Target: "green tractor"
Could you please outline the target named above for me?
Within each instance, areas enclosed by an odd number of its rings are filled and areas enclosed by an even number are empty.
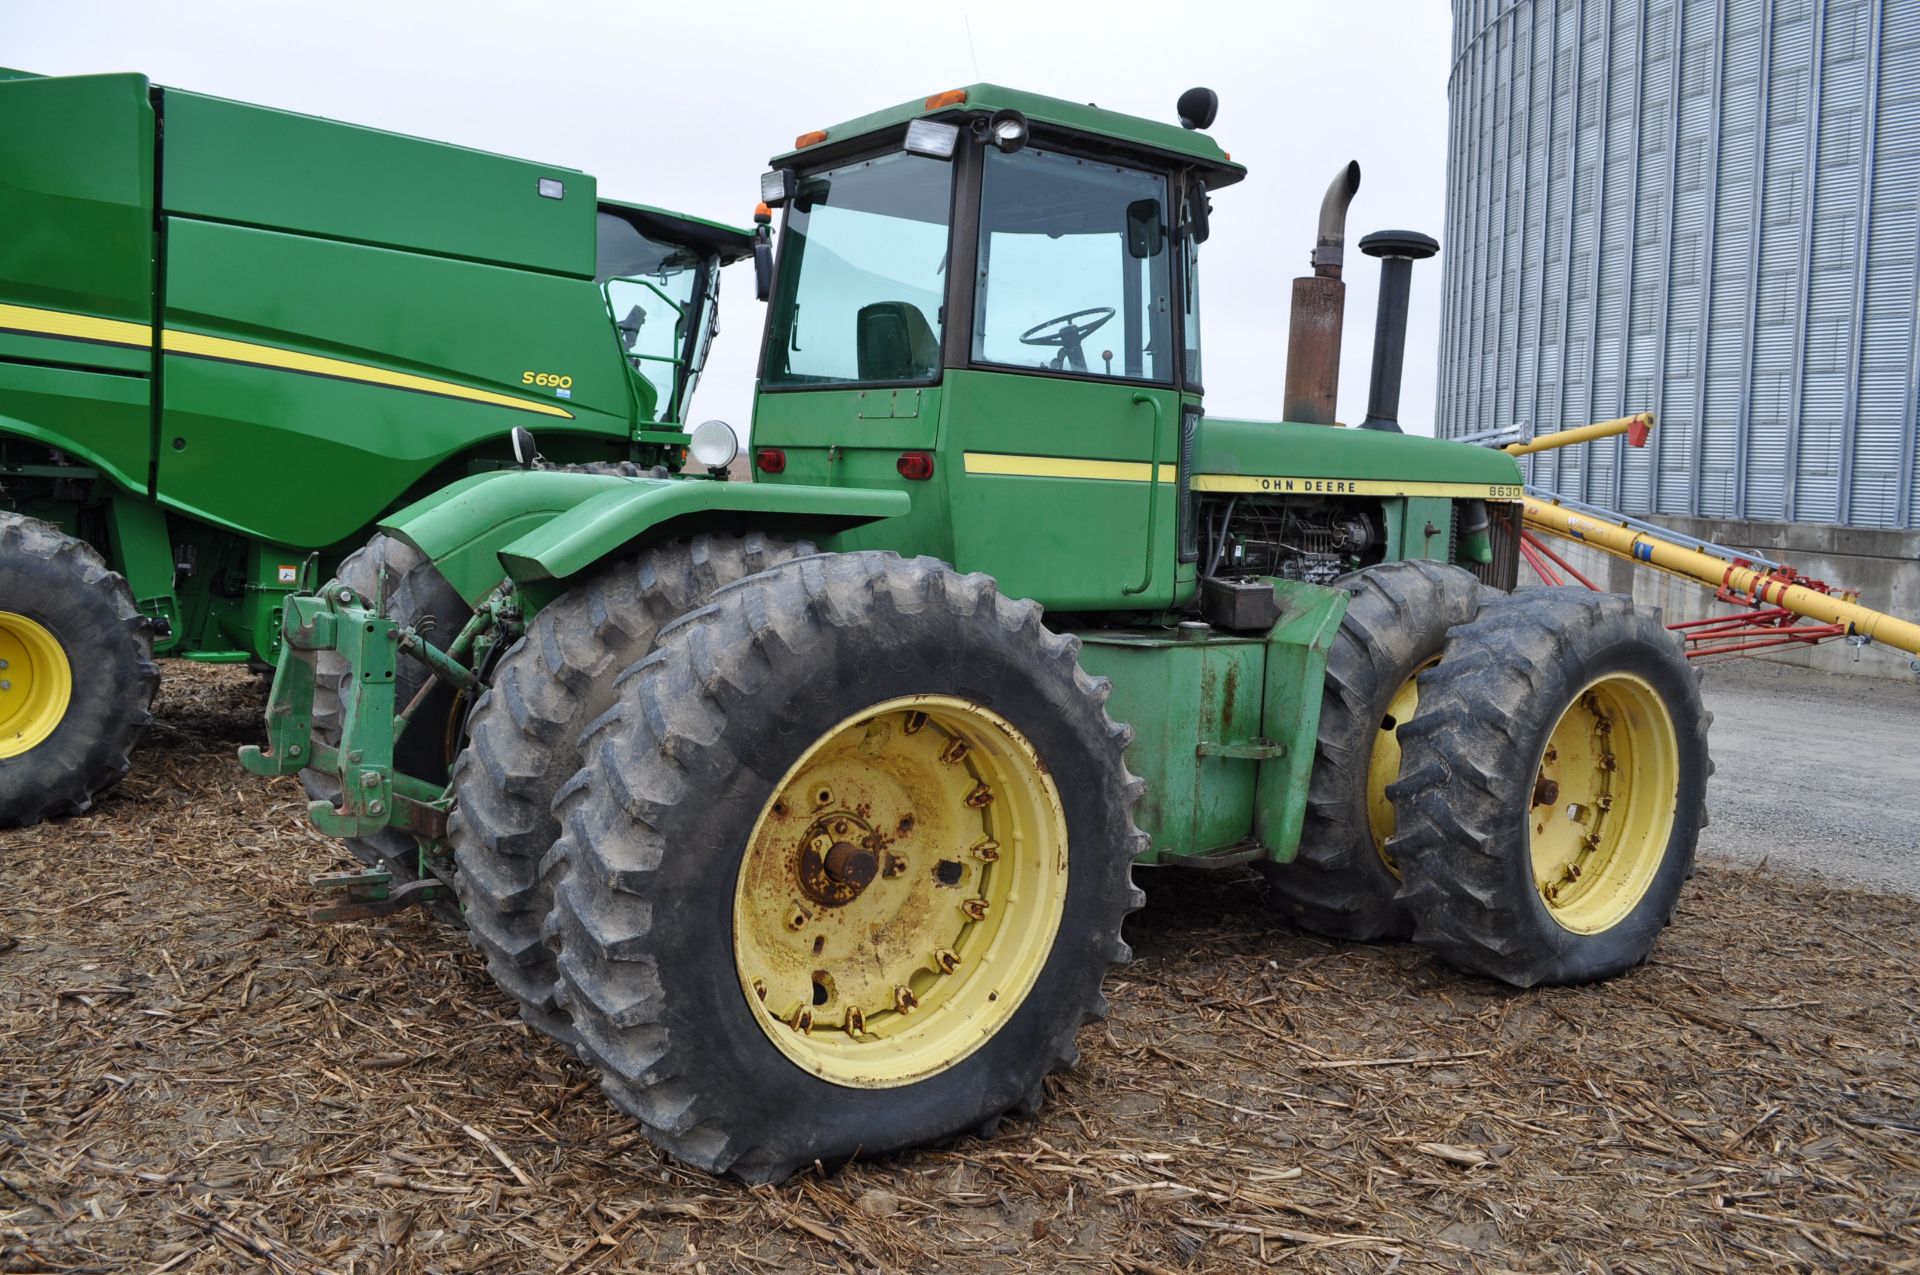
[[[284,598],[332,576],[368,585],[383,568],[406,580],[413,612],[458,628],[467,604],[402,541],[369,537],[380,517],[473,471],[512,467],[511,426],[535,420],[555,461],[607,474],[677,473],[687,444],[687,407],[715,322],[719,268],[752,253],[751,233],[652,208],[597,199],[594,178],[582,173],[165,88],[134,74],[44,78],[0,70],[0,793],[0,829],[81,811],[126,773],[158,682],[154,656],[272,665]],[[445,782],[451,742],[416,730],[402,750],[408,772]],[[447,716],[459,693],[439,686],[427,711]]]
[[[337,799],[312,806],[320,828],[379,847],[383,868],[330,879],[346,916],[455,901],[494,977],[535,1027],[578,1052],[657,1144],[689,1164],[753,1181],[992,1127],[1041,1101],[1047,1074],[1073,1064],[1077,1029],[1103,1013],[1102,978],[1124,959],[1136,865],[1255,866],[1284,915],[1333,936],[1410,936],[1461,968],[1522,986],[1604,979],[1642,962],[1673,910],[1705,818],[1706,715],[1677,639],[1623,598],[1552,590],[1514,592],[1521,476],[1509,456],[1397,433],[1385,409],[1363,430],[1331,422],[1344,216],[1357,168],[1330,190],[1312,275],[1298,288],[1287,424],[1203,414],[1199,262],[1213,195],[1245,175],[1208,136],[1212,94],[1183,95],[1180,127],[982,83],[801,136],[763,178],[762,198],[784,216],[777,265],[765,214],[755,256],[770,299],[748,455],[754,482],[711,482],[735,460],[731,432],[694,440],[707,474],[666,479],[571,472],[539,461],[462,478],[381,524],[420,564],[290,597],[265,746],[243,754],[258,774],[318,774]],[[450,784],[403,762],[421,732],[457,743]],[[1431,248],[1396,234],[1372,246],[1401,268]],[[470,617],[456,624],[421,602],[444,583]],[[427,713],[426,686],[457,691],[462,707]]]

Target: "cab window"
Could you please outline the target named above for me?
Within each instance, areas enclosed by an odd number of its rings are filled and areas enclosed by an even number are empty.
[[[774,388],[846,383],[905,383],[933,381],[939,374],[952,173],[951,163],[908,153],[896,153],[803,177],[786,218],[779,285],[773,302],[762,384]]]
[[[676,420],[694,349],[710,265],[696,248],[652,239],[623,218],[603,212],[599,218],[599,279],[625,357],[633,373],[641,421]]]
[[[986,150],[971,354],[974,362],[1099,378],[1171,382],[1174,364],[1171,335],[1167,180],[1163,176],[1031,147],[1011,153]]]

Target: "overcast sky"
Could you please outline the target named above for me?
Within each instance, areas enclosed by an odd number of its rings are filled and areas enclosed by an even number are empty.
[[[799,3],[426,3],[331,0],[316,5],[142,0],[0,0],[0,64],[50,74],[141,70],[161,83],[584,169],[598,177],[601,194],[746,224],[766,157],[789,147],[795,134],[980,79],[1170,121],[1180,91],[1204,83],[1222,98],[1213,136],[1251,171],[1246,181],[1219,194],[1202,268],[1209,412],[1277,419],[1282,399],[1290,278],[1306,272],[1319,198],[1340,163],[1358,158],[1365,174],[1349,227],[1347,321],[1339,418],[1353,423],[1364,417],[1379,264],[1352,248],[1361,234],[1389,226],[1440,235],[1443,226],[1450,15],[1441,0],[1350,0],[1346,3],[1099,0],[977,0],[935,5],[816,0]],[[762,307],[753,300],[749,266],[726,272],[721,337],[692,413],[747,427]],[[1402,417],[1410,432],[1432,433],[1440,259],[1416,266]]]

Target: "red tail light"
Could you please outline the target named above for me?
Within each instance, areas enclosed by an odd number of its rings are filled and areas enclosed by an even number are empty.
[[[783,450],[775,448],[763,448],[756,453],[756,468],[761,472],[769,474],[783,473],[786,465],[786,458]]]
[[[897,462],[898,473],[909,480],[922,481],[930,479],[934,473],[934,457],[930,453],[913,451],[902,453]]]

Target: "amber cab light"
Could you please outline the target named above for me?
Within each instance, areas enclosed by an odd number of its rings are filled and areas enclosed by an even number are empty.
[[[925,99],[924,110],[935,110],[950,106],[963,105],[967,102],[967,91],[963,89],[956,89],[935,94]]]
[[[786,458],[783,450],[775,448],[761,448],[756,455],[756,467],[761,473],[778,474],[784,472],[786,465]]]
[[[916,481],[926,481],[934,475],[934,457],[928,452],[910,451],[901,454],[897,462],[897,470],[905,478]]]
[[[795,149],[803,149],[827,140],[827,134],[826,130],[815,130],[797,136],[795,140]]]

